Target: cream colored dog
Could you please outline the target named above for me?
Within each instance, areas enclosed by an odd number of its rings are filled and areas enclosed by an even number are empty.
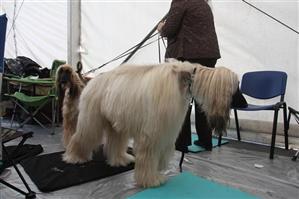
[[[108,163],[112,166],[124,166],[135,160],[135,177],[137,184],[143,187],[153,187],[165,182],[166,178],[160,172],[167,167],[170,158],[174,151],[174,144],[180,130],[192,96],[202,105],[212,127],[219,133],[225,130],[228,119],[232,97],[238,86],[238,78],[234,73],[223,67],[213,69],[185,62],[175,62],[149,66],[122,66],[109,72],[103,73],[92,79],[84,89],[80,97],[78,122],[76,132],[72,137],[64,155],[64,160],[69,163],[81,163],[91,160],[93,153],[103,141]],[[135,157],[127,153],[128,139],[134,138],[134,151]]]

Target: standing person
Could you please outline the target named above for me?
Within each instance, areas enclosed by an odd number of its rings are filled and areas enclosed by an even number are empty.
[[[188,61],[192,63],[198,63],[204,66],[214,68],[217,61],[220,57],[218,42],[214,24],[213,14],[208,2],[210,0],[172,0],[171,6],[168,14],[166,20],[159,23],[157,29],[160,32],[161,36],[167,38],[167,46],[165,58],[174,58],[181,61]],[[201,105],[194,100],[195,107],[195,125],[198,138],[194,143],[195,144],[203,147],[207,150],[212,150],[212,130],[209,125],[205,114],[201,109]],[[191,127],[190,116],[192,108],[190,104],[181,132],[176,142],[176,149],[183,152],[188,152],[188,146],[191,145]]]

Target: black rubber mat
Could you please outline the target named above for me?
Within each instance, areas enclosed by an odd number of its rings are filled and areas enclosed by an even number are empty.
[[[43,155],[31,158],[21,162],[21,164],[26,172],[41,192],[49,192],[84,183],[100,179],[111,176],[130,170],[134,168],[134,163],[124,167],[111,167],[106,163],[106,159],[103,154],[103,150],[101,148],[94,156],[92,161],[87,162],[83,164],[68,164],[62,161],[62,155],[65,152],[59,152],[48,154]]]

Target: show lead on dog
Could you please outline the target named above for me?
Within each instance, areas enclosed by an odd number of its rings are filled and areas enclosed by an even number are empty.
[[[217,61],[220,57],[218,42],[214,24],[213,14],[208,2],[210,0],[172,0],[171,6],[167,17],[165,21],[160,22],[157,28],[162,37],[167,37],[167,41],[168,45],[166,51],[165,58],[174,58],[181,61],[188,61],[192,63],[198,63],[205,66],[213,68],[215,67]],[[194,144],[199,145],[209,150],[212,150],[212,130],[209,125],[205,114],[202,110],[200,105],[194,99],[195,105],[195,122],[196,130],[199,138]],[[190,105],[180,134],[176,143],[176,149],[184,152],[188,152],[188,145],[191,145],[191,124],[190,117],[192,105]]]

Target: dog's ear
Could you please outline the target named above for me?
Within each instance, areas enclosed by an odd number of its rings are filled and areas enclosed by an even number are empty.
[[[65,95],[63,88],[61,86],[61,77],[63,72],[62,68],[58,68],[55,81],[56,93],[58,97],[58,103],[60,103],[61,104],[64,98],[64,93]]]
[[[58,98],[58,105],[61,106],[59,105],[63,104],[64,96],[65,98],[65,93],[61,86],[59,85],[56,86],[56,91]]]

